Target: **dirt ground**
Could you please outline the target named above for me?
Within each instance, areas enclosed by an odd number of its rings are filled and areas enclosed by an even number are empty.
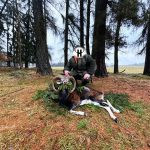
[[[94,80],[93,84],[94,88],[101,90],[105,92],[120,93],[124,93],[129,95],[131,101],[142,101],[146,103],[150,103],[150,79],[137,78],[133,78],[125,76],[117,75],[119,76],[110,76],[107,78],[103,78],[97,79],[99,78],[94,78]]]
[[[63,116],[57,116],[45,109],[42,101],[34,101],[32,97],[34,96],[36,91],[47,88],[51,80],[51,77],[42,77],[38,75],[32,70],[19,71],[5,70],[0,70],[0,149],[13,149],[11,150],[20,149],[34,149],[32,150],[47,149],[75,149],[74,147],[78,147],[77,149],[139,149],[143,149],[147,150],[150,149],[150,130],[146,130],[150,128],[150,114],[141,118],[132,112],[128,111],[124,112],[126,113],[121,114],[122,118],[120,116],[120,125],[113,124],[108,115],[104,111],[100,112],[106,114],[103,116],[98,113],[92,112],[91,115],[93,117],[87,117],[86,120],[90,124],[90,128],[80,131],[77,128],[77,122],[86,119],[78,116],[67,115],[67,118]],[[142,101],[145,105],[150,105],[150,78],[136,77],[130,77],[123,75],[111,75],[107,78],[93,78],[93,82],[91,85],[91,87],[100,91],[116,93],[125,93],[129,95],[131,101],[135,102]],[[66,143],[67,139],[71,143]],[[147,113],[150,110],[147,108]],[[114,136],[116,133],[117,137]],[[93,143],[93,146],[90,144]],[[103,122],[100,120],[104,120]],[[105,127],[107,124],[107,128]]]

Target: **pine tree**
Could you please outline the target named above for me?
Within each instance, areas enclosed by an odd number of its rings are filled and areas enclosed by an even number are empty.
[[[46,34],[44,18],[43,9],[43,1],[41,0],[35,0],[31,1],[33,2],[33,7],[34,21],[34,25],[36,41],[36,60],[37,72],[41,74],[42,75],[50,75],[52,74],[52,70],[50,65],[49,58],[48,50],[46,40],[47,42],[46,38]]]
[[[95,74],[95,76],[99,77],[103,77],[108,75],[105,62],[105,41],[106,25],[106,16],[108,0],[96,0],[95,13],[95,18],[94,29],[93,46],[92,57],[96,59],[97,68]]]

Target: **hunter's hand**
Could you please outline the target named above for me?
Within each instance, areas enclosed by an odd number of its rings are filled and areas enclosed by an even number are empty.
[[[67,70],[64,71],[65,76],[70,76],[70,72]]]
[[[85,79],[89,79],[90,78],[90,74],[86,73],[83,78]]]

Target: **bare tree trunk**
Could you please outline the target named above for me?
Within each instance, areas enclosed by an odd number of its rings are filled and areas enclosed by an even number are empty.
[[[65,36],[64,49],[64,66],[66,66],[68,62],[68,37],[69,25],[69,21],[68,23],[69,19],[68,21],[69,9],[69,0],[66,0],[66,13],[65,26]]]
[[[20,20],[21,22],[20,15],[18,5],[18,4],[17,0],[16,1],[16,17],[17,31],[17,50],[16,48],[17,54],[17,58],[20,70],[21,69],[23,68],[22,60],[22,56],[21,43],[21,27]]]
[[[9,44],[9,30],[8,19],[7,21],[7,59],[8,57],[7,63],[7,67],[10,67],[10,57]]]
[[[92,57],[96,59],[97,68],[95,74],[95,76],[100,77],[108,76],[108,75],[105,62],[105,40],[106,24],[106,16],[107,6],[108,0],[96,0],[95,13],[95,18],[94,29],[93,46]]]
[[[82,0],[80,0],[80,46],[83,47],[84,47],[84,1]]]
[[[121,20],[120,18],[117,22],[117,26],[115,36],[115,43],[114,48],[115,46],[114,53],[114,71],[115,75],[117,73],[119,73],[118,59],[119,43],[119,33],[120,35],[119,31],[120,33],[121,24]]]
[[[89,42],[90,36],[90,18],[91,8],[90,10],[91,4],[91,0],[88,0],[87,5],[87,19],[86,32],[86,50],[87,54],[91,55],[90,54],[90,46]]]
[[[147,42],[146,45],[146,52],[145,63],[144,70],[143,74],[145,75],[149,75],[150,77],[150,16],[149,14],[148,28]]]
[[[33,9],[34,21],[34,25],[36,41],[36,59],[37,73],[40,73],[42,75],[52,75],[52,70],[50,64],[49,59],[48,55],[49,57],[48,50],[46,40],[46,34],[44,21],[43,8],[43,1],[41,0],[33,0]]]
[[[15,0],[13,0],[13,19],[12,32],[12,44],[13,58],[13,64],[15,68],[16,66],[16,61],[17,63],[16,57],[15,44],[15,9],[14,11],[15,7]]]
[[[27,22],[27,26],[26,39],[26,40],[28,44],[30,41],[30,30],[29,32],[31,18],[30,17],[31,4],[30,0],[28,0],[28,5],[27,3],[28,7],[28,11],[27,16],[28,14],[27,18],[28,16]],[[25,56],[25,68],[28,68],[29,66],[29,53],[30,49],[28,45],[29,44],[26,45]]]
[[[46,44],[47,42],[47,19],[46,6],[46,0],[44,0],[44,6],[43,4],[44,8],[44,26],[46,37]],[[47,44],[46,45],[47,47]],[[48,50],[48,47],[47,48]]]

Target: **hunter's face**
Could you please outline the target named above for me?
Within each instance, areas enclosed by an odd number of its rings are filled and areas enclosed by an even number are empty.
[[[76,56],[78,58],[82,58],[86,53],[85,49],[81,47],[76,47],[78,48],[75,48],[73,52],[73,56]]]

